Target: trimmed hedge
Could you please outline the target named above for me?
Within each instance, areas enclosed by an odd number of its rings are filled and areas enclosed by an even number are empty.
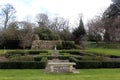
[[[35,61],[37,62],[0,62],[0,69],[45,69],[46,63],[47,62],[39,62]],[[102,62],[88,61],[79,61],[78,63],[77,61],[75,67],[78,69],[83,69],[98,68],[120,68],[120,62]]]
[[[33,55],[37,55],[41,53],[48,53],[48,51],[40,50],[42,51],[33,50],[32,51],[28,51],[28,54]]]
[[[51,56],[38,56],[34,57],[34,60],[37,61],[42,61],[42,58],[46,57],[49,61],[50,60],[55,58],[57,57]],[[59,59],[63,60],[70,59],[68,58],[72,56],[66,56],[68,55],[64,56],[57,56],[58,60]]]
[[[17,56],[25,56],[23,55],[27,54],[27,52],[18,50],[14,51],[11,51],[6,53],[5,55],[8,59],[9,58]]]
[[[73,55],[86,55],[88,54],[75,50],[62,50],[58,52],[61,53],[69,53]]]
[[[10,61],[34,61],[34,58],[31,56],[20,56],[16,57],[10,58]]]
[[[76,62],[76,66],[74,66],[78,69],[83,69],[96,68],[120,68],[120,62],[103,62],[89,61],[78,61],[80,62]]]
[[[0,69],[44,69],[46,65],[46,63],[44,62],[0,62]]]

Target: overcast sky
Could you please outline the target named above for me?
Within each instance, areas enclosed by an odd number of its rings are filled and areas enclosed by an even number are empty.
[[[41,13],[45,13],[49,15],[50,17],[59,16],[69,19],[72,24],[75,23],[76,20],[78,16],[78,14],[82,13],[83,15],[83,19],[85,23],[92,18],[97,15],[104,11],[108,6],[112,3],[111,0],[0,0],[0,5],[6,4],[7,3],[11,3],[15,8],[17,12],[17,16],[19,21],[24,20],[25,16],[28,16],[35,17],[36,14]]]

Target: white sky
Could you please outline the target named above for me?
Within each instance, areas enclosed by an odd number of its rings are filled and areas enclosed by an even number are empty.
[[[49,15],[50,17],[59,16],[69,19],[72,24],[74,24],[78,17],[78,14],[82,13],[83,15],[83,19],[85,23],[90,19],[102,12],[111,4],[111,0],[0,0],[0,5],[7,4],[5,3],[10,3],[14,6],[17,11],[17,16],[19,21],[23,20],[26,17],[24,16],[28,16],[35,17],[36,14],[41,13],[45,13]]]

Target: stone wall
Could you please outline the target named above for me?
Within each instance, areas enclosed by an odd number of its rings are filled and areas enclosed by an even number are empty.
[[[52,41],[39,40],[34,40],[32,43],[31,49],[54,49],[54,46],[58,44],[61,44],[61,41],[60,40]]]

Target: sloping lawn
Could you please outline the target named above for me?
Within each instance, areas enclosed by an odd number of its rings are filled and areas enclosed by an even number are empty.
[[[96,48],[90,48],[84,51],[92,53],[97,53],[109,55],[115,55],[120,56],[120,50],[116,49],[108,49]]]
[[[0,80],[120,80],[120,69],[82,69],[79,74],[71,74],[73,73],[69,74],[48,74],[44,73],[44,70],[0,70]]]

